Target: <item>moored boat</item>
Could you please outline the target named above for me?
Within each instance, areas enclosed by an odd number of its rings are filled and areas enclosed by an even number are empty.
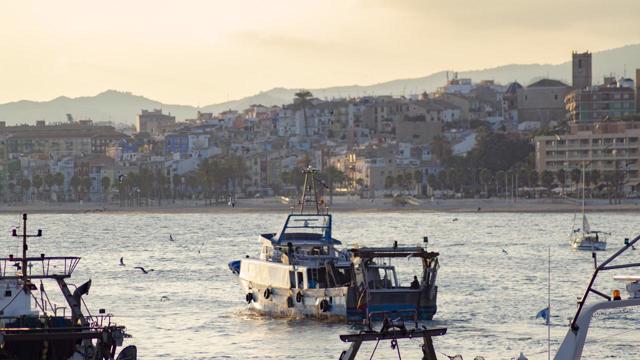
[[[26,226],[27,214],[22,214],[23,227],[21,235],[14,228],[12,236],[22,238],[22,257],[16,257],[12,254],[7,258],[0,259],[0,288],[2,292],[0,299],[0,359],[14,360],[135,360],[137,356],[136,346],[127,346],[116,356],[117,347],[121,347],[126,336],[125,327],[114,323],[111,315],[101,308],[97,314],[91,314],[82,297],[90,292],[91,280],[71,290],[75,286],[67,282],[80,261],[80,257],[50,257],[43,255],[32,257],[27,256],[27,238],[43,235],[40,229],[35,235],[28,235]],[[60,306],[51,301],[45,284],[54,282],[66,303]]]

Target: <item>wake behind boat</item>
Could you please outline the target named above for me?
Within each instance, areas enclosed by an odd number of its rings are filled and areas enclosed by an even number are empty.
[[[261,252],[258,258],[248,257],[228,263],[230,270],[237,275],[245,294],[245,299],[251,308],[268,315],[289,317],[342,318],[352,321],[361,321],[376,313],[391,311],[404,313],[413,318],[430,320],[436,312],[437,287],[435,283],[439,266],[438,253],[426,251],[423,247],[405,247],[363,248],[344,250],[337,248],[341,243],[332,237],[332,217],[319,199],[318,184],[324,185],[315,175],[315,170],[308,168],[303,171],[305,179],[299,212],[288,216],[280,232],[260,235]],[[391,263],[394,258],[421,259],[422,274],[404,282],[400,282],[395,267]]]

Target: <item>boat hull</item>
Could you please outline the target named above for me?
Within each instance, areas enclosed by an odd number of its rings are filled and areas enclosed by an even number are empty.
[[[246,279],[241,278],[240,282],[245,294],[245,299],[248,303],[249,308],[266,315],[277,317],[300,318],[335,319],[347,319],[347,299],[348,287],[320,289],[299,289],[276,288],[263,284],[254,283]],[[324,300],[328,306],[320,305]]]

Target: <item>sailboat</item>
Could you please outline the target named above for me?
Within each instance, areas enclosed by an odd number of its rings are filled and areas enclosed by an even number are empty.
[[[606,237],[608,234],[602,231],[592,230],[588,221],[585,210],[585,166],[583,162],[582,171],[582,223],[581,227],[573,227],[570,237],[571,246],[577,250],[603,251],[606,250],[607,241]]]

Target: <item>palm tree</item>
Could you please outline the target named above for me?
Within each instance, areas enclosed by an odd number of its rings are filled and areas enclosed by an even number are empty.
[[[553,183],[554,179],[553,173],[549,170],[545,170],[541,173],[540,177],[541,185],[547,189],[549,190],[551,187]]]
[[[103,195],[103,202],[106,202],[107,200],[108,192],[111,186],[111,178],[107,176],[103,176],[101,180],[101,187]]]
[[[92,182],[91,178],[88,176],[83,176],[81,179],[81,190],[83,195],[82,196],[84,199],[90,193]]]
[[[559,169],[556,173],[556,178],[561,186],[564,193],[564,189],[566,180],[566,171],[565,173],[564,169]]]
[[[296,102],[301,105],[303,112],[305,131],[305,136],[309,137],[308,126],[307,114],[306,110],[309,103],[309,99],[313,97],[312,93],[309,91],[303,89],[295,93],[295,97],[294,102]]]
[[[58,192],[62,192],[65,190],[63,189],[65,177],[63,173],[59,172],[57,172],[54,176],[54,185],[56,185]],[[61,197],[62,196],[58,196],[58,202]]]
[[[345,174],[334,166],[329,166],[322,172],[321,176],[327,181],[329,188],[329,193],[330,197],[329,204],[332,205],[333,203],[333,192],[336,184],[340,184],[344,182],[346,178]]]
[[[49,200],[51,200],[51,190],[52,188],[55,184],[55,175],[49,172],[45,175],[44,182],[47,189],[48,193]]]
[[[32,185],[36,192],[36,201],[38,198],[38,196],[42,187],[44,182],[42,176],[38,175],[34,175],[32,179]]]
[[[23,178],[20,183],[21,188],[22,192],[23,201],[26,201],[26,197],[32,185],[30,180],[26,178]]]
[[[531,170],[529,173],[529,185],[533,187],[537,187],[538,186],[539,176],[538,172],[535,170]]]
[[[78,201],[79,199],[79,194],[82,183],[81,177],[77,175],[73,175],[70,180],[70,181],[69,185],[74,191],[75,200]]]
[[[507,175],[505,171],[501,170],[500,170],[496,173],[495,177],[496,191],[496,197],[498,193],[500,193],[499,189],[504,182],[502,181],[507,178],[506,177]],[[506,185],[505,187],[505,192],[506,190]]]
[[[577,186],[580,181],[581,177],[581,170],[577,168],[573,168],[570,172],[570,177],[572,182],[574,186],[574,190],[577,190]]]
[[[451,144],[448,139],[442,136],[435,136],[431,143],[431,151],[438,160],[442,162],[445,162],[450,159],[453,153]]]
[[[393,176],[391,175],[387,175],[385,179],[384,188],[387,189],[392,189],[394,185],[394,180],[395,180]]]
[[[482,168],[479,173],[479,180],[484,189],[484,191],[487,197],[488,197],[488,185],[490,181],[491,175],[490,177],[490,172],[487,168]]]

